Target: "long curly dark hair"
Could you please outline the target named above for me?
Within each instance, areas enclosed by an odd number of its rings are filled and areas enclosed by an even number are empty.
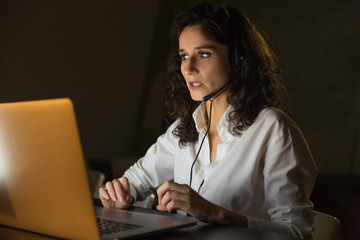
[[[179,125],[174,129],[173,134],[180,138],[179,145],[184,146],[189,143],[195,143],[198,139],[198,133],[196,129],[192,114],[200,103],[192,100],[190,94],[180,70],[181,62],[179,54],[179,37],[184,28],[189,26],[200,25],[205,36],[211,40],[227,46],[229,53],[229,59],[232,64],[233,69],[232,76],[228,85],[229,93],[227,99],[228,103],[236,109],[228,114],[228,118],[234,125],[233,130],[235,135],[240,135],[244,128],[251,125],[261,110],[268,107],[276,107],[281,108],[285,105],[282,102],[283,97],[288,95],[279,75],[280,71],[277,65],[277,58],[261,34],[243,13],[236,8],[231,6],[215,6],[211,4],[202,2],[196,5],[192,8],[176,16],[171,29],[171,36],[172,52],[168,61],[168,66],[169,82],[166,93],[166,100],[167,114],[166,123],[171,124],[175,119],[180,119]]]

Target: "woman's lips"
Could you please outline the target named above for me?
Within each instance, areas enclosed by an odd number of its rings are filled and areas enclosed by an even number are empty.
[[[195,81],[190,81],[189,83],[189,87],[191,90],[195,90],[201,88],[203,84],[201,82]]]

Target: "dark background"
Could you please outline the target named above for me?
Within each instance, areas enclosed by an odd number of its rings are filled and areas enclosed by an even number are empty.
[[[5,102],[66,97],[72,98],[75,106],[84,153],[90,167],[105,172],[109,179],[120,173],[113,166],[126,165],[143,155],[147,149],[163,131],[161,126],[164,115],[163,99],[166,82],[166,61],[169,50],[169,30],[172,19],[177,12],[192,5],[194,1],[143,0],[127,1],[19,1],[1,0],[0,5],[0,102]],[[359,223],[360,130],[360,0],[279,1],[239,1],[223,1],[235,5],[242,9],[257,26],[267,34],[275,51],[279,57],[285,82],[290,93],[293,118],[302,130],[310,146],[319,170],[319,176],[312,198],[317,209],[337,216],[342,222],[342,239],[355,239],[359,237]]]

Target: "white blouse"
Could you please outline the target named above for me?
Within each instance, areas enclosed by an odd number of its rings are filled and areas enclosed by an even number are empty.
[[[246,216],[251,229],[281,233],[300,238],[309,238],[312,230],[313,216],[313,205],[309,199],[316,179],[317,170],[310,152],[302,133],[294,122],[283,112],[275,108],[268,108],[261,111],[253,124],[242,132],[241,136],[233,135],[232,124],[228,119],[228,113],[235,109],[230,105],[216,128],[223,142],[217,146],[217,159],[210,164],[210,152],[208,139],[206,138],[194,167],[191,187],[204,198],[218,205]],[[199,135],[198,141],[185,147],[179,147],[179,139],[174,136],[172,132],[180,122],[176,120],[161,137],[148,150],[146,155],[125,172],[124,176],[129,179],[132,196],[137,200],[143,200],[149,192],[168,180],[181,184],[189,184],[191,167],[207,128],[207,120],[205,106],[202,102],[193,115]]]

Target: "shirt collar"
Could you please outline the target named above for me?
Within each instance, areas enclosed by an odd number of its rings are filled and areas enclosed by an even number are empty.
[[[228,114],[234,110],[233,106],[230,105],[224,113],[217,127],[218,133],[223,142],[230,142],[234,136],[235,135],[233,131],[233,126],[232,122],[228,120]],[[208,118],[206,112],[206,106],[204,102],[202,102],[193,113],[193,117],[197,131],[200,133],[205,134],[207,129],[207,120]]]

